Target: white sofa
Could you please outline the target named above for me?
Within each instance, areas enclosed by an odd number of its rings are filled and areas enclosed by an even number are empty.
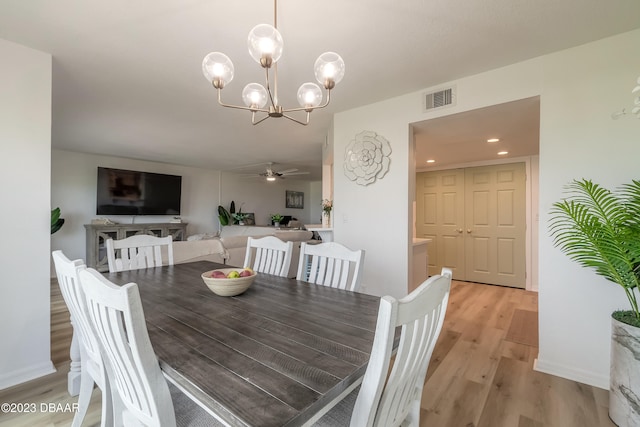
[[[174,263],[180,263],[205,260],[221,263],[236,267],[243,267],[248,237],[258,238],[263,236],[272,235],[284,241],[294,241],[294,250],[288,277],[296,277],[300,246],[300,242],[306,242],[311,240],[313,234],[311,231],[263,226],[245,226],[233,225],[223,227],[219,236],[204,235],[190,236],[187,241],[177,241],[173,243]]]

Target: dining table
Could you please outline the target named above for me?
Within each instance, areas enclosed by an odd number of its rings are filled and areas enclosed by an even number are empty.
[[[164,375],[203,407],[231,426],[276,427],[309,425],[362,382],[373,343],[380,297],[328,287],[257,272],[254,282],[244,293],[230,297],[218,296],[208,289],[201,276],[204,272],[230,266],[203,261],[189,263],[104,274],[109,280],[118,285],[134,282],[138,285],[150,340]]]

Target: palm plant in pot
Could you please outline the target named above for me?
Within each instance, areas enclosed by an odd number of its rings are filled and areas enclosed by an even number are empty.
[[[567,187],[570,196],[554,204],[551,211],[550,230],[555,244],[570,258],[582,266],[594,269],[597,274],[620,286],[628,298],[630,310],[615,311],[612,315],[611,362],[609,416],[619,426],[640,426],[640,314],[638,304],[638,287],[640,283],[640,181],[635,180],[620,187],[616,193],[588,180],[573,180]]]

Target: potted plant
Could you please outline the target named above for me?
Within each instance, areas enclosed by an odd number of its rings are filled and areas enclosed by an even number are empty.
[[[280,222],[283,218],[283,216],[279,214],[271,214],[271,219],[275,227],[279,227],[280,226]]]
[[[61,212],[59,207],[56,208],[51,210],[51,230],[50,234],[53,234],[59,230],[63,225],[65,221],[63,218],[60,218]]]
[[[221,226],[225,226],[228,225],[231,217],[231,215],[223,206],[219,205],[218,208],[218,216]]]
[[[322,203],[323,214],[324,218],[323,225],[329,227],[331,226],[331,213],[333,205],[333,204],[332,200],[326,199],[324,199]]]
[[[572,259],[584,267],[593,268],[597,274],[620,286],[627,296],[631,310],[615,311],[612,316],[611,361],[609,403],[609,416],[619,426],[640,426],[640,414],[637,400],[640,395],[640,366],[636,354],[640,354],[640,315],[637,296],[640,279],[640,181],[633,180],[630,184],[624,185],[615,193],[589,180],[575,180],[568,185],[569,197],[553,204],[551,212],[550,230],[555,245]]]
[[[239,212],[230,214],[232,215],[238,225],[246,225],[244,224],[244,220],[247,216],[247,214],[241,212],[241,209]]]

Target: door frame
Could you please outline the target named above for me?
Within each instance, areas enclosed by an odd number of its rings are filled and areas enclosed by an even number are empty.
[[[525,238],[525,266],[526,272],[525,285],[525,289],[529,291],[538,291],[538,242],[539,216],[538,211],[539,205],[538,201],[539,175],[539,156],[533,156],[499,159],[488,161],[471,162],[462,164],[449,165],[441,167],[427,167],[415,168],[413,175],[413,184],[409,186],[414,189],[413,199],[415,203],[416,174],[420,172],[428,172],[482,166],[487,166],[514,163],[525,163],[526,182],[525,183],[525,219],[526,223]],[[415,224],[415,214],[411,212],[412,217],[409,224]]]

